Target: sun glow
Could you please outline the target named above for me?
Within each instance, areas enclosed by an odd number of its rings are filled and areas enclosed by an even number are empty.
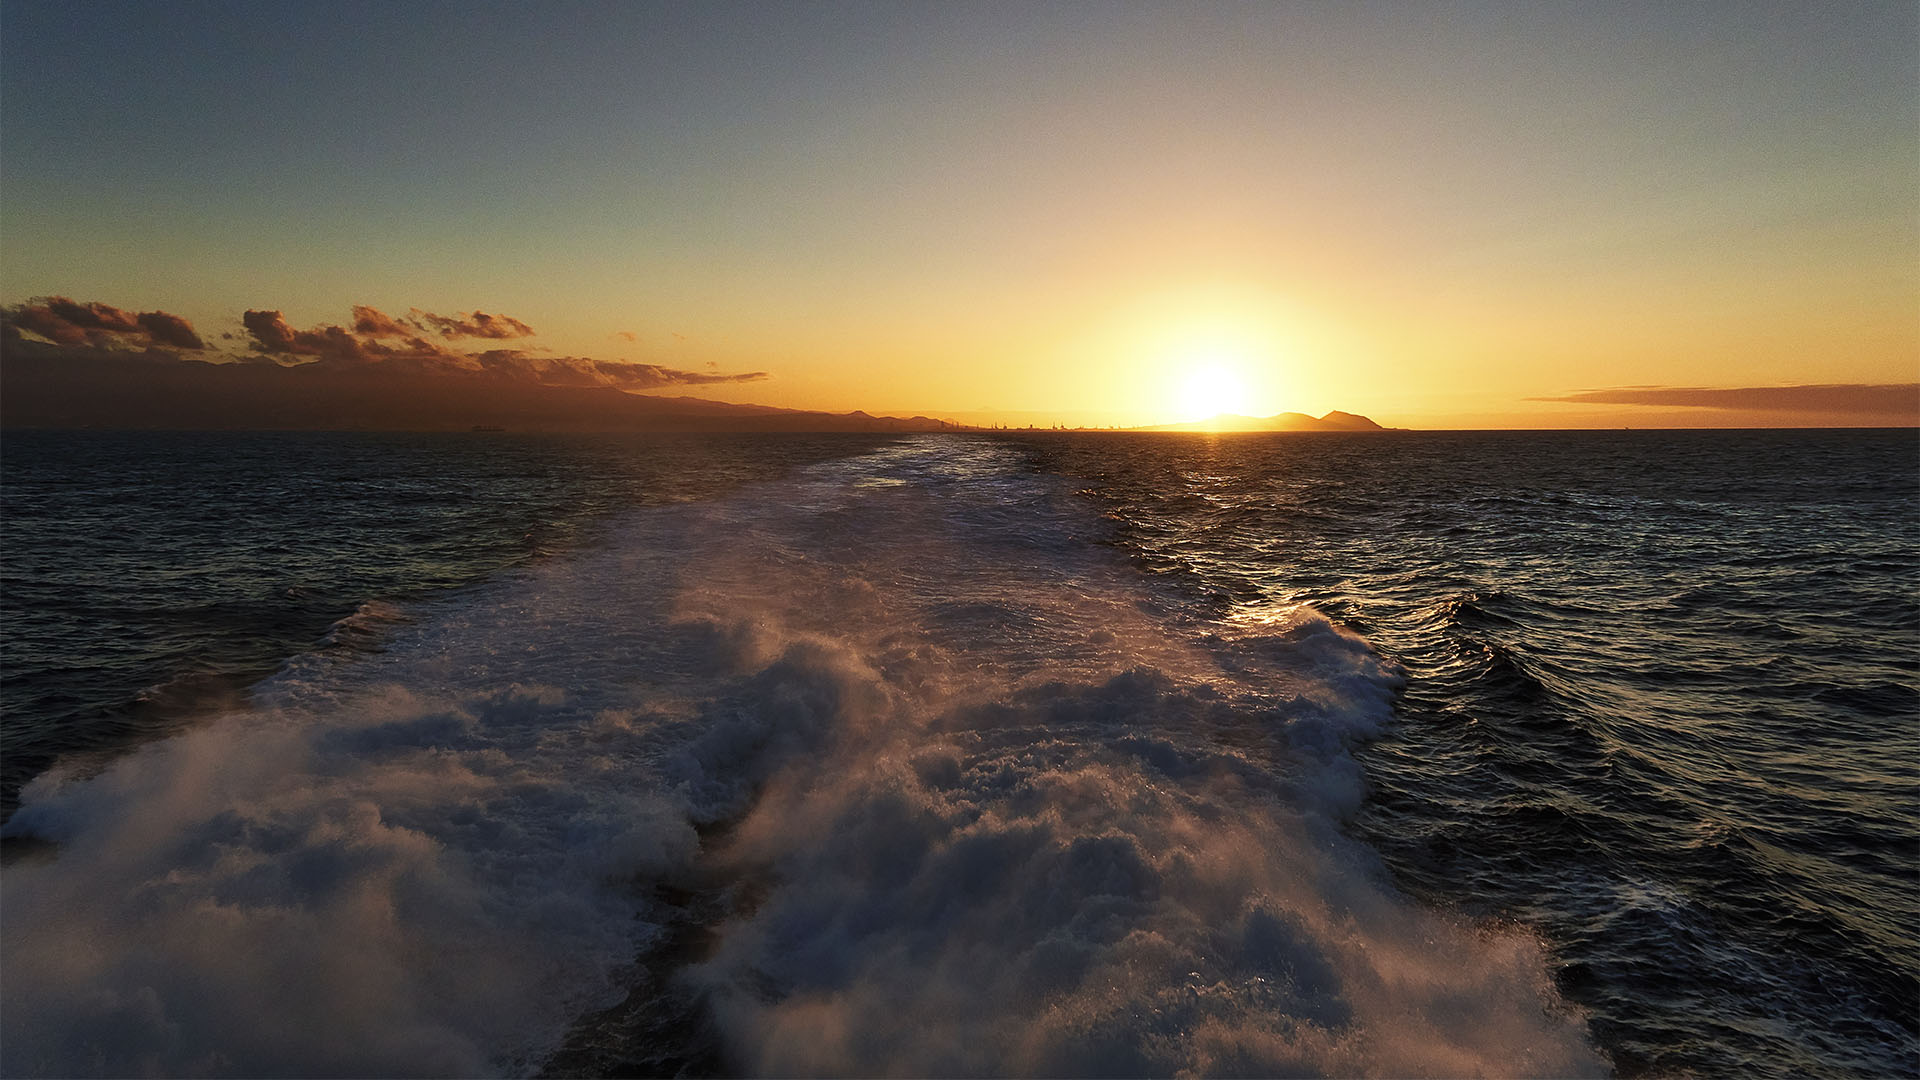
[[[1126,304],[1092,353],[1123,358],[1131,370],[1127,382],[1140,414],[1149,425],[1205,425],[1219,415],[1264,418],[1298,406],[1305,384],[1313,383],[1312,373],[1301,371],[1303,358],[1314,354],[1311,316],[1287,295],[1241,283],[1215,282],[1141,295]]]
[[[1245,415],[1248,401],[1246,382],[1236,368],[1224,362],[1210,361],[1193,364],[1186,368],[1180,380],[1177,400],[1184,420],[1203,420],[1222,414]]]
[[[1203,421],[1222,414],[1252,416],[1257,407],[1256,399],[1262,396],[1252,377],[1262,366],[1257,362],[1263,351],[1242,335],[1216,330],[1210,333],[1191,335],[1167,351],[1165,362],[1171,366],[1170,403],[1178,407],[1182,422]]]

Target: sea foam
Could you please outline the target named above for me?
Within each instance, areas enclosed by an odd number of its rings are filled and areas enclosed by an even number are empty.
[[[337,665],[296,665],[255,691],[253,707],[127,756],[95,775],[52,773],[31,784],[8,831],[56,841],[56,858],[10,866],[0,887],[7,959],[0,971],[0,1058],[7,1073],[430,1074],[536,1071],[579,1017],[633,992],[689,1001],[711,1029],[726,1069],[769,1074],[1571,1075],[1604,1072],[1529,935],[1415,907],[1340,826],[1365,795],[1352,747],[1388,725],[1398,669],[1309,608],[1256,625],[1210,621],[1101,544],[1103,521],[1054,478],[1026,473],[1017,452],[988,442],[924,438],[716,500],[640,510],[607,524],[599,543],[393,620],[383,649]],[[660,889],[709,887],[727,881],[708,948],[658,978],[642,975],[662,937]]]

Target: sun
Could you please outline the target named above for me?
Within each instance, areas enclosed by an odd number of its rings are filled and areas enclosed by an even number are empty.
[[[1162,320],[1141,336],[1143,371],[1153,373],[1140,389],[1158,395],[1149,410],[1169,423],[1220,427],[1207,423],[1220,416],[1260,417],[1275,411],[1268,407],[1280,387],[1275,383],[1284,341],[1271,311],[1263,311],[1250,302],[1236,303],[1218,300],[1205,303],[1189,302],[1154,313]]]
[[[1248,396],[1245,379],[1234,365],[1218,359],[1206,359],[1188,364],[1180,376],[1177,393],[1177,403],[1184,419],[1191,421],[1208,419],[1221,414],[1246,415]]]

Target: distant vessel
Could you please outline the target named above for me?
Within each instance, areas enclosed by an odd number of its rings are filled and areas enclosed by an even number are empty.
[[[472,432],[479,433],[497,433],[504,432],[508,429],[502,426],[488,425],[474,425],[471,429]]]

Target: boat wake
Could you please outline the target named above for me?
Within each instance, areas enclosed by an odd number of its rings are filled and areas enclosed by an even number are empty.
[[[333,665],[291,664],[243,709],[82,775],[56,769],[29,784],[7,832],[54,842],[54,855],[15,862],[0,882],[7,960],[0,972],[0,1063],[9,1074],[477,1074],[677,1067],[764,1074],[1573,1075],[1605,1072],[1530,935],[1416,906],[1392,889],[1372,852],[1342,832],[1365,792],[1351,749],[1387,725],[1400,674],[1361,640],[1303,607],[1257,622],[1220,622],[1156,585],[1107,544],[1101,516],[1006,444],[927,436],[715,499],[638,509],[609,527],[600,544],[517,568],[482,587],[393,619],[382,648]]]

